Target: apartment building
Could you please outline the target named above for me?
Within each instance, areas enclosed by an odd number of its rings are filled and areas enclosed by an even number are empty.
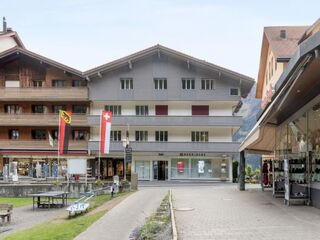
[[[239,143],[232,141],[232,136],[239,128],[242,122],[242,117],[234,114],[239,108],[242,97],[246,97],[254,82],[251,78],[160,45],[152,47],[87,71],[84,75],[88,81],[89,93],[91,104],[88,120],[91,127],[91,132],[88,146],[91,156],[95,156],[97,163],[99,146],[99,116],[102,110],[110,110],[113,114],[110,154],[101,155],[100,173],[105,178],[110,178],[116,174],[122,176],[126,168],[126,174],[130,176],[131,171],[138,173],[139,180],[196,179],[232,180],[232,155],[238,151]],[[127,138],[132,149],[132,162],[128,162],[124,169],[124,148]],[[91,167],[96,168],[96,163]]]
[[[79,71],[29,51],[19,46],[14,46],[0,53],[0,170],[5,164],[9,164],[14,161],[18,163],[18,174],[21,176],[34,176],[35,172],[34,170],[37,164],[43,166],[42,177],[52,176],[57,174],[57,165],[58,161],[57,148],[59,110],[67,110],[73,112],[70,136],[69,150],[68,154],[60,156],[59,160],[62,167],[62,175],[66,168],[66,158],[88,158],[87,141],[89,137],[90,129],[88,125],[86,115],[89,111],[89,105],[88,90],[86,86],[86,80],[82,77],[82,73]],[[49,134],[53,139],[50,145]]]

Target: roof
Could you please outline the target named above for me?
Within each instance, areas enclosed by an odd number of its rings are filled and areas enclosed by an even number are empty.
[[[17,32],[13,31],[10,31],[6,32],[0,32],[0,38],[9,37],[15,38],[14,39],[19,47],[23,48],[24,50],[25,48],[25,47],[19,36]]]
[[[35,59],[39,60],[39,61],[62,70],[80,77],[83,77],[82,72],[80,71],[60,63],[40,55],[33,52],[20,47],[18,47],[16,46],[0,53],[0,61],[1,59],[14,54],[21,54],[29,57]]]
[[[259,68],[257,85],[256,94],[256,98],[262,98],[262,92],[264,79],[267,63],[266,63],[268,56],[269,49],[271,50],[277,61],[289,61],[291,57],[295,51],[299,41],[304,34],[308,28],[308,26],[273,26],[269,27],[264,27],[262,43],[261,51]],[[280,31],[285,29],[286,33],[286,38],[284,39],[280,38]]]
[[[166,47],[158,44],[151,47],[124,57],[114,61],[107,63],[86,71],[83,73],[86,78],[93,78],[99,76],[103,73],[116,69],[129,64],[129,66],[133,62],[146,57],[150,56],[154,54],[158,54],[162,53],[179,58],[191,64],[199,65],[210,70],[217,71],[230,77],[234,79],[241,80],[241,83],[246,86],[247,90],[244,98],[250,90],[254,83],[254,79],[245,75],[236,72],[222,67],[206,61],[191,56],[172,49]]]

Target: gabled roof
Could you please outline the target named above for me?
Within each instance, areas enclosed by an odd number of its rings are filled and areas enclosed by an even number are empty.
[[[158,44],[151,47],[119,59],[99,66],[84,72],[84,76],[91,77],[97,76],[99,72],[100,73],[107,72],[128,64],[128,62],[133,62],[139,59],[147,57],[152,55],[156,53],[164,53],[169,55],[173,55],[186,61],[189,61],[190,64],[194,63],[200,65],[211,68],[211,69],[216,71],[220,71],[233,77],[246,81],[251,82],[255,80],[250,77],[244,75],[225,68],[219,66],[206,61],[191,56],[172,49],[166,47]]]
[[[259,69],[258,76],[256,92],[256,98],[262,98],[262,91],[266,68],[269,49],[275,57],[276,61],[282,61],[288,62],[295,51],[299,41],[305,32],[308,28],[308,26],[273,26],[271,27],[265,27],[263,32],[263,36],[261,49]],[[285,29],[286,33],[286,38],[284,39],[280,38],[280,31]]]
[[[26,49],[17,32],[13,31],[8,31],[10,32],[0,32],[0,38],[12,37],[20,48]]]
[[[14,47],[12,48],[7,50],[0,53],[0,60],[8,56],[15,54],[21,54],[31,58],[47,64],[51,66],[55,67],[64,71],[80,77],[83,77],[82,72],[80,71],[60,63],[40,55],[28,50],[24,49],[20,47]]]

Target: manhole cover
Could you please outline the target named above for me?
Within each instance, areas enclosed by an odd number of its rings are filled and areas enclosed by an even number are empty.
[[[191,211],[195,209],[193,208],[187,207],[183,207],[181,208],[177,208],[174,210],[179,211]]]

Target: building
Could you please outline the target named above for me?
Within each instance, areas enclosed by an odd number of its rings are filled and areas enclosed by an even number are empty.
[[[91,127],[90,139],[88,145],[90,153],[98,162],[99,138],[99,115],[103,109],[111,111],[113,115],[111,138],[111,154],[101,156],[101,175],[107,179],[117,174],[122,176],[124,169],[124,149],[123,140],[129,139],[132,150],[132,162],[127,163],[126,170],[127,176],[132,171],[138,173],[139,180],[196,179],[232,180],[232,155],[238,151],[239,143],[232,141],[232,136],[239,128],[242,122],[242,117],[234,115],[241,105],[241,97],[246,97],[254,83],[254,79],[160,45],[157,45],[85,72],[84,75],[88,81],[89,93],[91,104],[88,120]]]
[[[67,158],[88,158],[87,144],[90,130],[88,124],[86,115],[89,111],[89,105],[88,90],[86,86],[86,80],[82,77],[82,73],[79,71],[39,55],[18,46],[15,46],[0,53],[0,170],[6,164],[10,165],[13,161],[18,163],[18,174],[21,176],[34,176],[35,172],[35,166],[39,163],[43,167],[43,176],[46,177],[56,175],[58,171],[56,167],[58,162],[57,149],[57,144],[59,117],[58,113],[60,109],[68,110],[73,112],[69,153],[60,157],[59,161],[65,171]],[[51,146],[49,140],[49,133],[55,141],[53,146]]]
[[[319,116],[320,89],[319,82],[319,62],[320,34],[319,30],[320,22],[319,20],[302,33],[300,38],[296,41],[297,45],[284,70],[274,85],[274,93],[270,96],[268,101],[258,116],[257,124],[242,143],[240,147],[240,165],[241,175],[240,188],[244,191],[244,174],[245,152],[255,151],[262,153],[269,153],[274,154],[277,164],[277,168],[274,172],[274,179],[277,180],[275,174],[280,171],[284,172],[283,179],[284,202],[289,203],[298,201],[302,203],[312,204],[313,206],[320,207],[320,194],[319,179],[320,181],[319,140],[320,133]],[[274,192],[279,184],[277,181],[273,186]]]

